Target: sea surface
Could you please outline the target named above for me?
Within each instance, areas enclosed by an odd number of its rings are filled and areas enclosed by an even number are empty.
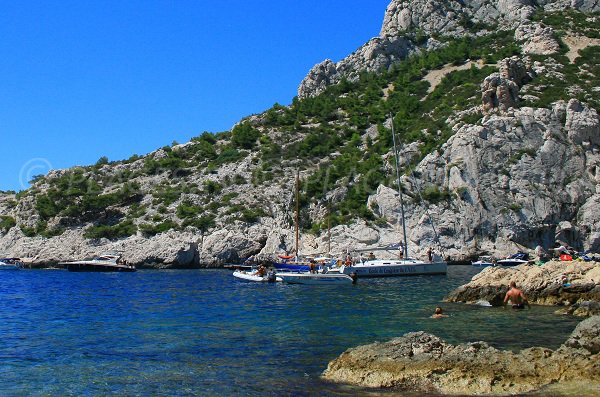
[[[329,362],[348,348],[377,341],[385,341],[412,331],[430,332],[452,343],[484,340],[498,348],[515,350],[536,345],[556,349],[573,330],[580,319],[553,314],[554,308],[535,306],[530,310],[518,311],[507,309],[444,303],[443,299],[449,291],[469,281],[480,269],[470,266],[450,266],[446,276],[418,276],[381,279],[360,279],[356,285],[336,286],[313,286],[253,283],[235,279],[229,270],[143,270],[133,273],[73,273],[62,270],[34,270],[0,271],[0,396],[371,396],[412,395],[404,392],[371,391],[324,382],[319,377]],[[436,305],[442,305],[449,317],[441,319],[430,319]]]

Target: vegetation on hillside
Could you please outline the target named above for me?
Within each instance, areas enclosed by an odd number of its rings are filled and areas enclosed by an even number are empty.
[[[326,226],[326,219],[311,218],[309,208],[330,206],[332,225],[348,223],[358,218],[384,225],[367,205],[367,198],[382,184],[394,186],[394,166],[391,154],[392,138],[388,120],[391,114],[401,145],[413,145],[418,148],[401,172],[406,173],[426,155],[440,148],[453,133],[449,122],[477,123],[482,115],[471,110],[481,103],[480,82],[496,69],[496,61],[520,53],[513,31],[496,31],[483,37],[465,37],[461,39],[437,38],[445,43],[444,48],[415,55],[380,73],[362,73],[357,81],[345,80],[314,97],[303,99],[294,98],[289,106],[275,105],[263,113],[244,119],[230,131],[216,134],[205,132],[183,145],[173,144],[145,157],[134,155],[128,160],[111,162],[104,156],[91,166],[71,169],[51,178],[37,177],[34,187],[17,195],[18,200],[30,199],[38,216],[34,223],[21,223],[8,216],[0,217],[0,233],[18,225],[26,235],[54,236],[69,228],[86,226],[85,237],[117,239],[137,233],[149,236],[166,231],[192,228],[203,233],[218,225],[240,222],[251,224],[270,214],[270,203],[265,201],[251,206],[243,192],[275,185],[291,191],[294,186],[283,186],[286,181],[292,181],[298,168],[304,172],[300,197],[301,228],[317,232]],[[596,46],[582,51],[575,64],[570,64],[563,52],[553,57],[558,73],[540,76],[527,86],[529,105],[546,106],[555,100],[575,97],[600,108],[600,91],[586,88],[600,86],[600,52]],[[579,13],[541,14],[535,19],[557,28],[596,37],[599,30],[591,16]],[[461,65],[470,60],[481,60],[485,66],[449,73],[430,94],[429,85],[423,78],[430,71],[449,65]],[[442,203],[452,200],[452,195],[442,187],[428,186],[420,196],[430,203]],[[293,195],[290,191],[279,203],[285,208],[293,208]],[[236,166],[243,158],[246,176],[238,173]],[[233,170],[225,174],[223,167]],[[474,30],[482,27],[468,25]]]

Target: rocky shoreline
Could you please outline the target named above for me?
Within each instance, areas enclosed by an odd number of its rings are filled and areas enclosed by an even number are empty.
[[[331,362],[321,376],[326,380],[373,388],[388,388],[449,395],[503,395],[535,392],[554,392],[578,395],[599,396],[600,387],[600,265],[595,262],[562,262],[552,261],[540,266],[529,264],[512,268],[490,267],[477,274],[470,282],[454,290],[446,297],[445,301],[501,306],[510,281],[515,281],[524,292],[532,304],[557,306],[557,314],[569,314],[589,317],[581,322],[566,341],[556,350],[539,347],[531,347],[516,353],[497,349],[482,341],[455,345],[449,344],[437,336],[421,332],[413,332],[383,343],[378,342],[349,349]]]
[[[537,347],[525,349],[517,353],[499,350],[483,342],[452,345],[433,335],[422,332],[411,333],[384,343],[375,343],[350,349],[329,364],[323,375],[326,380],[376,388],[390,388],[448,395],[504,395],[540,391],[560,385],[560,389],[588,396],[599,395],[600,385],[600,316],[594,316],[580,323],[565,343],[556,350]]]
[[[540,266],[530,264],[513,267],[489,267],[473,277],[471,281],[451,292],[445,299],[449,302],[478,303],[488,303],[493,306],[501,306],[509,283],[513,281],[522,289],[531,304],[557,306],[561,313],[567,313],[581,316],[600,315],[600,264],[596,262],[568,261],[550,261]]]

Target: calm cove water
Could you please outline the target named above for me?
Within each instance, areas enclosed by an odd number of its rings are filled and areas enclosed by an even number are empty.
[[[406,393],[376,392],[329,384],[318,378],[328,362],[350,347],[393,338],[408,332],[421,330],[435,334],[452,343],[483,340],[499,348],[517,350],[535,345],[556,348],[566,339],[580,320],[571,317],[553,315],[553,308],[539,307],[524,311],[441,303],[450,317],[441,319],[428,318],[451,289],[467,282],[479,269],[469,266],[450,266],[447,276],[424,276],[382,279],[364,279],[351,286],[312,286],[251,283],[237,280],[226,270],[139,271],[135,273],[72,273],[61,270],[0,271],[0,396],[339,396],[410,395]],[[521,337],[515,340],[513,327],[520,329]]]

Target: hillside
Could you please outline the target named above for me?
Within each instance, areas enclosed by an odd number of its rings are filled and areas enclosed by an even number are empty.
[[[557,238],[579,249],[600,250],[600,119],[600,54],[598,50],[600,3],[583,1],[574,9],[568,1],[544,1],[535,6],[526,1],[406,2],[393,0],[386,11],[380,35],[337,64],[329,59],[315,66],[300,84],[298,95],[288,106],[277,104],[262,113],[244,118],[229,131],[213,134],[206,132],[187,143],[164,147],[144,156],[114,162],[102,157],[95,165],[60,170],[35,178],[30,189],[16,194],[9,192],[0,193],[0,252],[47,263],[119,249],[130,263],[156,267],[217,265],[256,254],[293,252],[294,179],[298,170],[301,178],[300,213],[301,253],[327,252],[327,211],[331,209],[331,252],[396,243],[400,240],[390,113],[402,146],[400,152],[410,251],[418,254],[437,242],[430,223],[433,219],[443,254],[458,259],[485,253],[500,255],[541,245],[548,249]],[[440,77],[433,88],[431,75]]]

